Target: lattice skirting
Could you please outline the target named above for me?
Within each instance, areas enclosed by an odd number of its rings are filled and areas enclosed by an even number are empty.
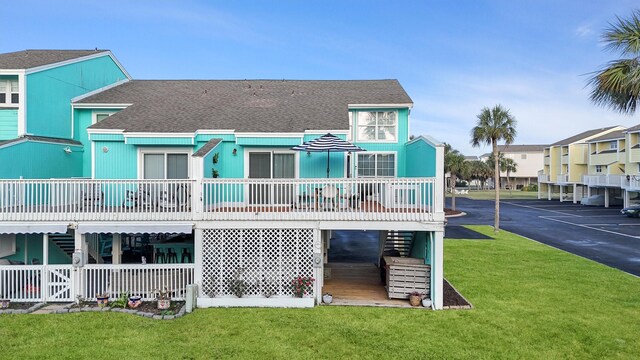
[[[204,229],[202,242],[202,295],[214,298],[234,296],[238,284],[244,288],[244,297],[260,297],[267,298],[292,297],[291,281],[297,276],[313,277],[313,229]],[[305,297],[313,298],[312,288]]]

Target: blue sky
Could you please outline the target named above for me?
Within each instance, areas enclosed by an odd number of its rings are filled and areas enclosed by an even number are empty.
[[[430,134],[469,155],[481,154],[489,148],[475,149],[469,144],[470,132],[482,107],[501,104],[510,109],[519,122],[516,143],[550,143],[588,129],[618,124],[628,126],[640,123],[640,115],[626,116],[590,104],[585,86],[586,75],[619,55],[604,51],[599,39],[601,32],[616,15],[627,16],[638,2],[625,0],[555,1],[271,1],[14,1],[0,0],[0,22],[6,30],[0,40],[0,53],[30,48],[109,48],[136,79],[233,79],[256,78],[319,79],[399,79],[415,103],[412,113],[412,134]]]

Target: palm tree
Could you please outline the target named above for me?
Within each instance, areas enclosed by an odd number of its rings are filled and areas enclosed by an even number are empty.
[[[588,84],[592,87],[590,98],[595,104],[609,107],[621,113],[633,114],[640,102],[640,10],[635,10],[627,20],[616,16],[617,21],[604,32],[602,38],[608,49],[614,51],[618,51],[627,58],[612,61],[600,70],[595,72],[588,80]]]
[[[503,158],[500,165],[500,168],[502,172],[506,172],[507,179],[507,183],[509,186],[509,192],[511,196],[512,187],[510,183],[510,175],[513,171],[513,173],[517,172],[517,164],[513,159],[509,158]]]
[[[497,105],[492,108],[484,107],[477,116],[477,125],[472,129],[471,134],[472,139],[471,142],[474,147],[478,147],[482,144],[491,145],[494,162],[494,176],[495,200],[494,231],[499,232],[499,178],[500,174],[499,163],[498,141],[503,141],[507,145],[513,143],[517,132],[515,127],[517,123],[515,117],[511,114],[509,110],[504,108],[500,105]]]
[[[449,152],[446,161],[448,168],[450,176],[450,184],[452,197],[451,206],[452,210],[456,210],[455,200],[456,190],[456,183],[458,178],[462,178],[466,176],[467,168],[467,162],[465,161],[465,157],[456,150]]]

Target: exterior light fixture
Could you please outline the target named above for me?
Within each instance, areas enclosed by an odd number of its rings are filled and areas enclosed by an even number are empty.
[[[237,150],[235,147],[232,152],[232,155],[236,156],[237,154]]]
[[[68,154],[72,153],[72,151],[70,147],[68,146],[64,148],[64,152]]]

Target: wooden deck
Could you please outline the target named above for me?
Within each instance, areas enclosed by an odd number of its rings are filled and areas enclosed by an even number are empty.
[[[363,263],[330,263],[325,265],[325,271],[331,272],[331,277],[325,280],[323,288],[323,293],[329,293],[333,295],[333,305],[364,306],[397,307],[410,308],[409,300],[389,299],[386,290],[382,283],[379,270],[375,264]]]

